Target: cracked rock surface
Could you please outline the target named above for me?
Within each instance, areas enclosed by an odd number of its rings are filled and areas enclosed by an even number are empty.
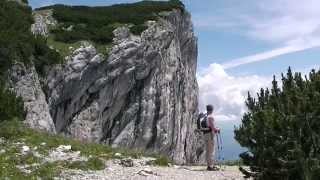
[[[197,55],[197,39],[194,34],[191,19],[188,11],[174,10],[164,14],[157,22],[153,21],[147,22],[148,28],[139,36],[132,35],[127,27],[120,27],[114,31],[115,36],[112,49],[107,57],[99,54],[93,46],[87,43],[68,56],[65,64],[55,66],[48,70],[46,77],[39,78],[34,69],[26,70],[23,66],[24,73],[12,72],[12,87],[23,99],[28,113],[26,122],[34,128],[44,129],[54,133],[58,133],[81,140],[109,144],[115,147],[139,148],[166,154],[177,164],[192,163],[197,163],[202,156],[201,146],[199,151],[198,139],[194,132],[198,103],[198,87],[196,79]],[[49,17],[37,17],[35,27],[37,34],[46,34],[45,23]]]

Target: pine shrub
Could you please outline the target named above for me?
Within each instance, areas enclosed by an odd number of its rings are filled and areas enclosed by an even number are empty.
[[[250,169],[239,168],[247,177],[254,177],[254,179],[265,180],[273,179],[278,180],[316,180],[320,179],[320,71],[311,70],[308,77],[302,77],[301,73],[295,73],[294,75],[289,67],[287,74],[282,76],[282,88],[279,88],[278,83],[274,77],[272,84],[272,88],[261,89],[256,98],[253,98],[249,93],[246,103],[248,111],[242,118],[242,124],[235,129],[235,139],[239,142],[241,146],[246,147],[248,151],[240,154],[240,156],[245,166],[249,166]]]
[[[16,118],[23,119],[25,115],[21,98],[16,97],[16,94],[6,88],[7,82],[7,72],[14,63],[21,62],[27,65],[34,63],[37,71],[41,74],[44,74],[45,67],[53,64],[60,63],[62,58],[60,56],[56,51],[49,48],[46,44],[45,39],[33,36],[30,30],[31,24],[33,23],[32,12],[30,7],[22,5],[15,1],[0,1],[0,73],[0,121],[11,120]]]

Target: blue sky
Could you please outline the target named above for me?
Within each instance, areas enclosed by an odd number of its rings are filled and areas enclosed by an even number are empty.
[[[290,66],[295,70],[306,73],[312,68],[318,68],[320,63],[320,1],[316,0],[270,0],[266,1],[248,0],[244,1],[234,0],[183,0],[186,7],[191,13],[194,25],[195,32],[198,37],[199,52],[198,59],[198,79],[200,94],[200,105],[199,109],[203,111],[204,105],[210,103],[215,106],[216,119],[225,130],[225,140],[227,145],[226,155],[229,159],[233,159],[237,158],[237,153],[241,151],[232,138],[233,126],[239,124],[243,113],[246,111],[244,101],[248,91],[254,94],[259,88],[269,86],[273,74],[279,75],[283,72]],[[132,0],[30,0],[29,1],[33,8],[46,5],[59,3],[77,5],[108,5],[117,3],[136,2]]]
[[[217,63],[221,64],[238,59],[288,46],[301,46],[299,45],[315,47],[319,45],[317,23],[318,23],[317,16],[319,14],[314,6],[320,5],[316,0],[307,0],[302,3],[298,0],[272,0],[265,4],[261,1],[249,0],[245,1],[231,0],[201,0],[201,2],[193,0],[183,0],[188,10],[191,12],[195,26],[195,30],[199,40],[199,57],[198,62],[200,70],[207,67],[213,63]],[[311,66],[317,65],[320,58],[319,48],[310,49],[306,47],[302,47],[303,51],[297,52],[283,53],[283,55],[273,58],[269,58],[263,63],[254,63],[235,68],[228,69],[227,72],[235,75],[242,74],[244,70],[248,74],[253,74],[268,75],[284,71],[289,65],[296,69],[307,68]],[[36,7],[57,3],[79,5],[108,5],[118,3],[135,2],[135,0],[37,0],[30,0],[30,4],[35,8]],[[316,36],[315,45],[309,45],[308,38],[312,39]],[[294,41],[302,41],[295,44]]]

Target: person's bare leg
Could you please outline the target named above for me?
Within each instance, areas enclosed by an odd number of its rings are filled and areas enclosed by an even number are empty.
[[[206,147],[206,154],[207,166],[209,167],[213,167],[214,164],[213,159],[213,152],[214,148],[213,135],[211,133],[207,133],[206,135],[205,133]]]

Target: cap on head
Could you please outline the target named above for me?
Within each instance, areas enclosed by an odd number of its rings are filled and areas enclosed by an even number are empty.
[[[212,112],[214,109],[213,105],[210,105],[210,104],[206,106],[207,113],[208,112]]]

